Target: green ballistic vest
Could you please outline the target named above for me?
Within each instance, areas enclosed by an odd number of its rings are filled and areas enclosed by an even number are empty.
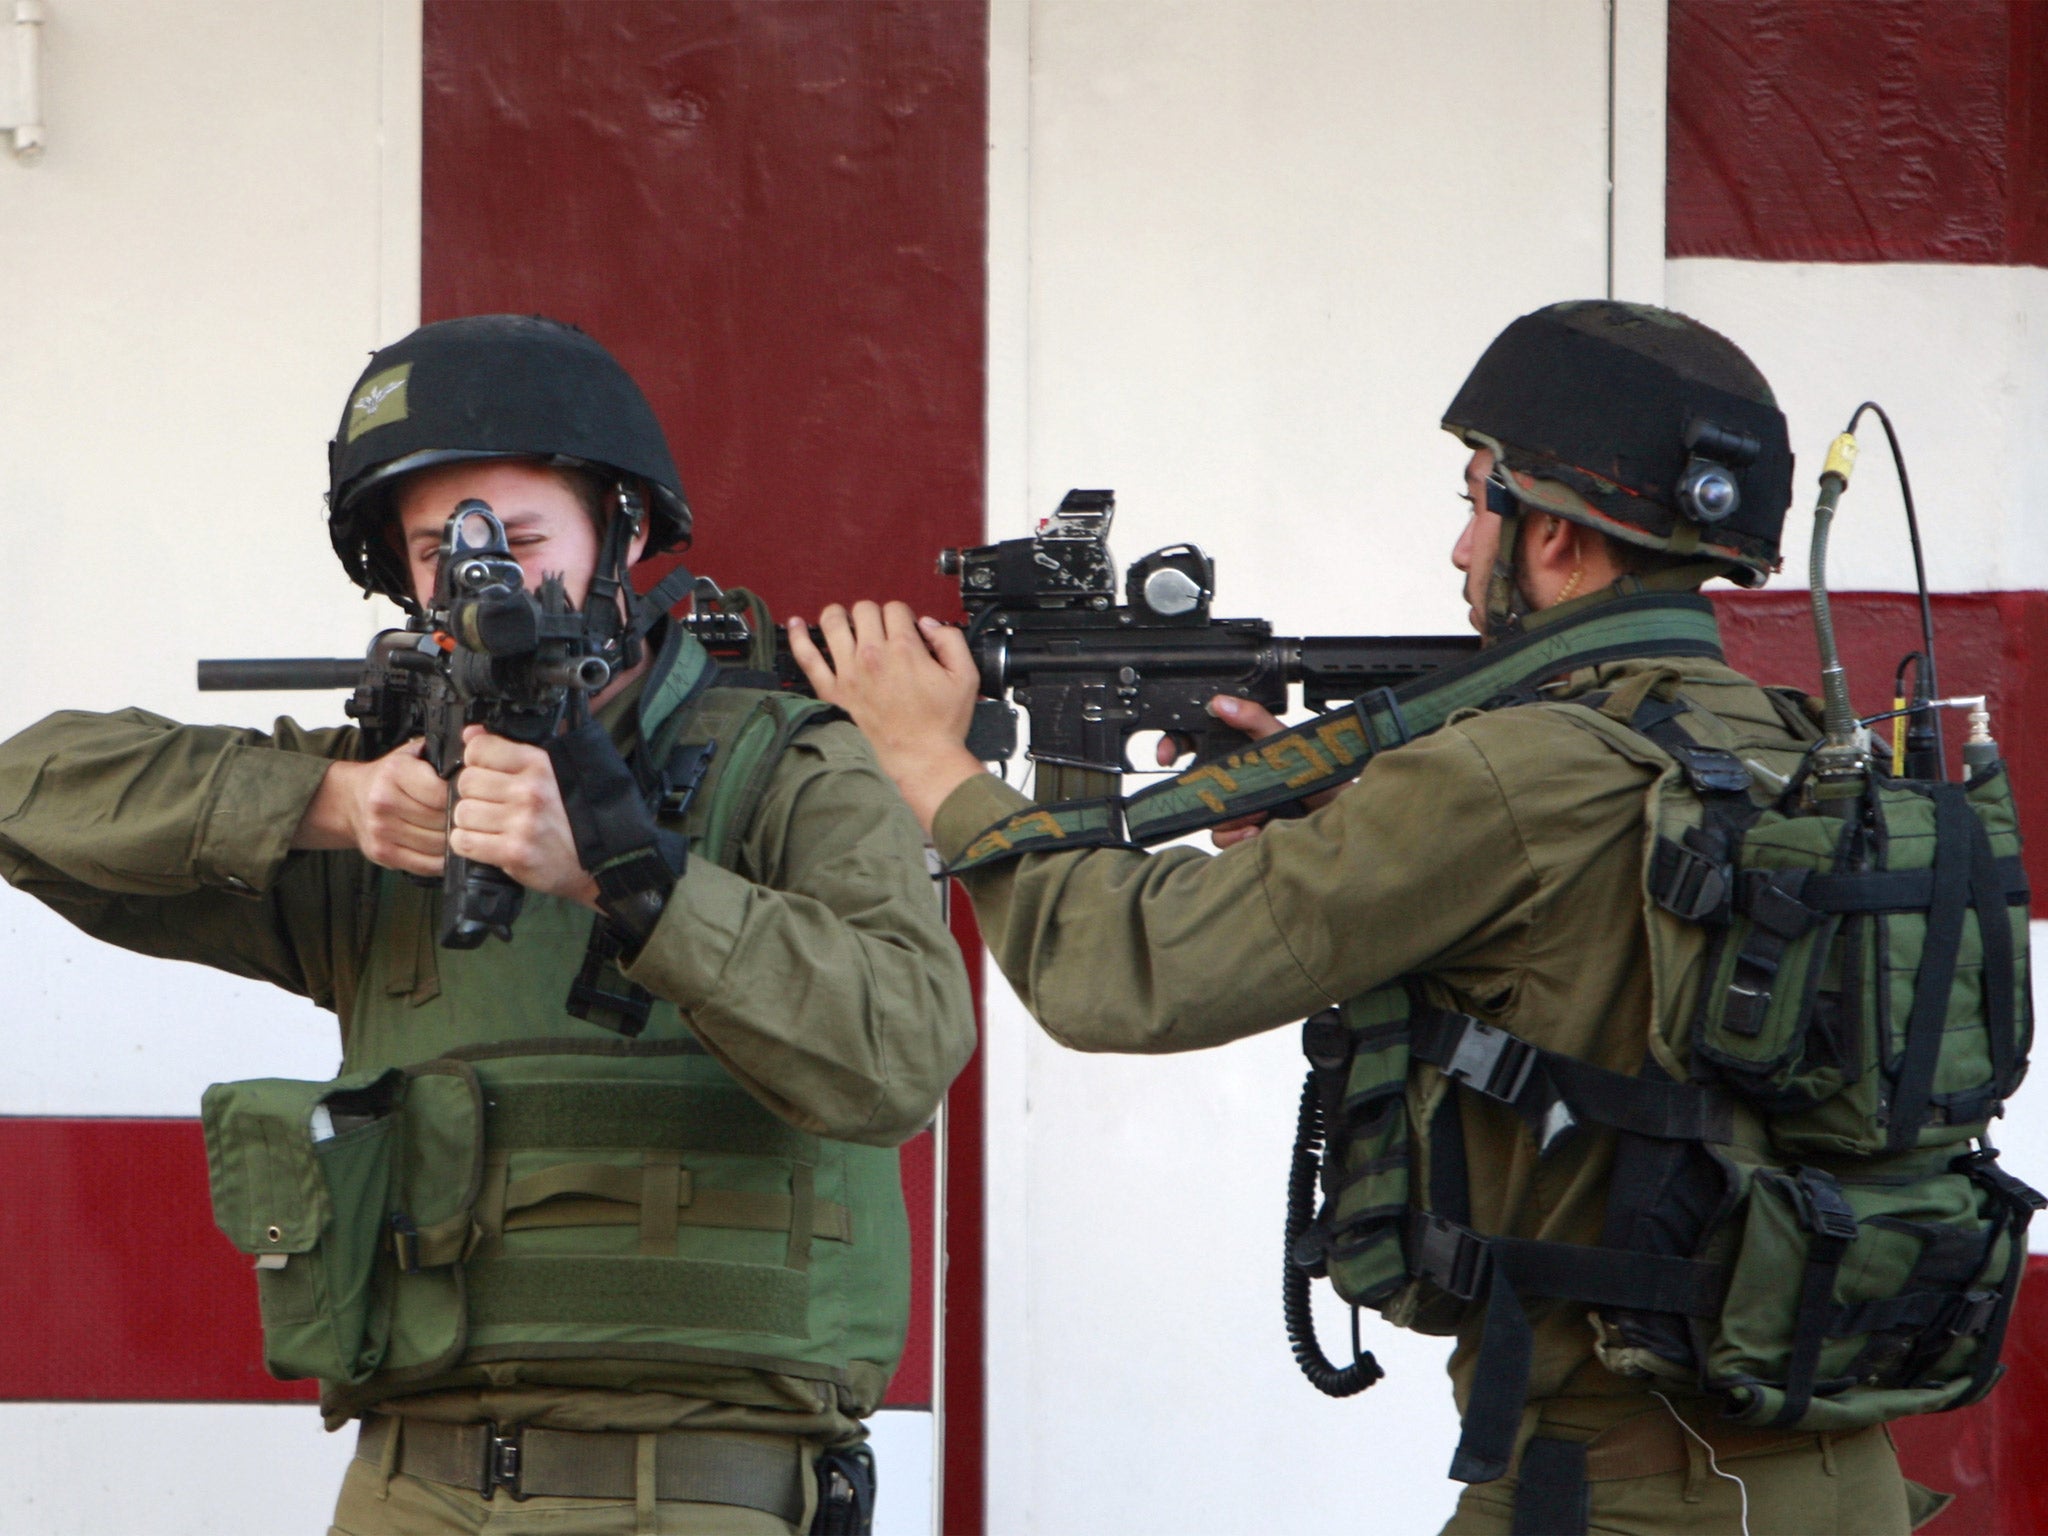
[[[447,1141],[439,1182],[472,1187],[474,1200],[407,1244],[373,1282],[388,1298],[388,1330],[374,1370],[341,1393],[356,1408],[460,1369],[495,1362],[632,1360],[756,1368],[834,1384],[855,1413],[876,1406],[903,1348],[909,1304],[908,1229],[895,1150],[836,1141],[797,1130],[758,1104],[697,1041],[674,1004],[658,999],[636,1039],[568,1014],[564,1001],[585,957],[594,916],[576,903],[530,893],[512,939],[465,952],[435,946],[437,893],[384,872],[354,1009],[346,1022],[346,1082],[408,1068],[411,1106],[431,1116],[433,1072],[473,1072],[481,1094],[481,1147],[465,1149],[460,1125],[408,1125],[413,1146]],[[683,748],[718,743],[684,823],[694,855],[732,868],[745,827],[785,745],[819,707],[811,701],[740,688],[708,687],[686,704],[679,729],[669,728],[673,697],[642,713],[642,740]],[[398,1183],[434,1183],[436,1169],[416,1167]]]

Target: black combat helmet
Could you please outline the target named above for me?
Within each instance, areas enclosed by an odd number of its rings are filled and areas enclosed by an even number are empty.
[[[353,389],[330,449],[329,526],[334,548],[355,583],[407,604],[410,591],[401,562],[381,532],[394,482],[407,473],[452,462],[507,457],[534,458],[592,471],[606,481],[629,481],[644,495],[649,534],[646,555],[688,543],[692,517],[659,421],[638,385],[600,343],[573,326],[537,317],[487,314],[426,325],[375,353]]]
[[[1444,415],[1443,426],[1473,447],[1493,449],[1507,468],[1567,488],[1568,496],[1506,483],[1526,507],[1563,516],[1633,545],[1725,563],[1729,577],[1746,586],[1760,586],[1778,566],[1780,532],[1791,494],[1792,456],[1784,417],[1762,373],[1734,343],[1696,320],[1659,307],[1605,300],[1558,303],[1514,320],[1488,347]]]

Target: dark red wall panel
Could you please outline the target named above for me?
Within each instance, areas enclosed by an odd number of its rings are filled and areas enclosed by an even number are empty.
[[[955,604],[933,567],[939,546],[978,541],[982,525],[986,75],[985,7],[945,0],[781,0],[777,3],[429,0],[425,9],[423,312],[430,319],[487,311],[539,312],[580,324],[613,349],[648,391],[668,431],[698,522],[693,567],[763,592],[779,612],[811,612],[827,600],[885,592],[946,612]]]
[[[233,1249],[212,1223],[202,1140],[196,1119],[0,1119],[0,1251],[0,1400],[264,1400],[312,1398],[312,1383],[278,1383],[264,1371],[251,1261]]]
[[[1945,695],[1987,694],[1992,714],[1992,727],[2009,765],[2020,810],[2031,881],[2036,891],[2048,891],[2048,592],[1938,593],[1933,598],[1940,687]],[[1714,593],[1729,662],[1762,681],[1819,690],[1819,661],[1807,591]],[[1910,593],[1835,593],[1832,608],[1854,708],[1864,716],[1890,709],[1894,673],[1901,656],[1921,646],[1917,601]],[[1944,729],[1954,771],[1958,768],[1964,716],[1946,711]]]
[[[1919,261],[2048,264],[2048,6],[2037,0],[1670,0],[1669,17],[1667,248],[1670,255],[1825,261]]]

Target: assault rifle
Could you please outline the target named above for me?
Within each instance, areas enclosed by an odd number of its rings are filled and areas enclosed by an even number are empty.
[[[1129,567],[1120,604],[1107,538],[1115,507],[1111,490],[1073,490],[1033,535],[939,554],[940,573],[957,576],[983,692],[966,744],[986,761],[1006,760],[1015,748],[1016,702],[1031,716],[1027,756],[1037,765],[1037,798],[1048,801],[1114,793],[1132,735],[1155,730],[1181,736],[1204,758],[1240,749],[1245,739],[1206,712],[1208,699],[1227,692],[1282,714],[1297,683],[1307,708],[1318,711],[1399,686],[1477,650],[1473,636],[1278,638],[1266,620],[1211,618],[1215,564],[1197,545],[1177,544],[1152,552]],[[200,689],[353,688],[346,712],[362,726],[365,758],[424,734],[429,760],[449,779],[459,770],[461,729],[473,721],[519,741],[544,741],[563,717],[570,689],[601,690],[610,672],[556,584],[543,582],[538,601],[524,592],[494,517],[478,502],[496,541],[488,548],[462,545],[451,518],[429,623],[377,635],[366,658],[200,661]],[[691,611],[676,618],[730,669],[750,685],[810,692],[782,634],[751,595],[698,578]],[[450,858],[441,942],[471,948],[490,932],[509,932],[521,891],[501,872]]]
[[[1013,697],[1031,717],[1028,756],[1037,764],[1036,797],[1049,801],[1111,794],[1121,773],[1135,771],[1125,755],[1132,735],[1155,730],[1179,736],[1202,758],[1240,750],[1246,739],[1206,712],[1215,694],[1243,696],[1280,715],[1289,707],[1289,685],[1300,684],[1305,706],[1317,712],[1400,685],[1476,651],[1475,636],[1277,638],[1266,620],[1211,618],[1215,562],[1194,544],[1168,545],[1130,565],[1120,602],[1107,537],[1114,513],[1114,491],[1075,489],[1033,535],[981,547],[942,550],[938,570],[959,579],[968,639],[989,698]]]
[[[423,737],[425,758],[450,786],[447,825],[452,829],[465,726],[475,723],[507,739],[537,744],[551,738],[578,699],[601,690],[612,676],[601,639],[570,603],[559,575],[544,577],[536,593],[524,590],[522,570],[511,554],[503,527],[486,503],[472,498],[460,503],[444,527],[433,600],[422,619],[375,636],[364,660],[200,661],[197,685],[203,690],[349,686],[355,691],[344,709],[362,728],[361,757],[373,758],[414,737]],[[448,948],[476,948],[491,934],[509,940],[525,890],[500,869],[449,853],[443,877],[439,941]]]

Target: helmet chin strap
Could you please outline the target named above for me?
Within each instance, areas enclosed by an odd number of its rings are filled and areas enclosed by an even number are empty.
[[[1500,518],[1500,536],[1488,577],[1485,598],[1485,640],[1491,644],[1520,634],[1523,620],[1531,610],[1519,582],[1519,539],[1524,514],[1519,499],[1495,477],[1490,476],[1486,484],[1486,506]],[[1506,470],[1497,470],[1495,475],[1504,475]]]
[[[636,666],[641,658],[640,629],[629,621],[637,615],[639,601],[625,578],[626,563],[633,541],[644,521],[644,507],[638,492],[622,482],[614,486],[614,508],[601,539],[598,556],[583,609],[603,657],[612,664],[615,673]],[[631,612],[622,612],[620,598],[622,591]]]

